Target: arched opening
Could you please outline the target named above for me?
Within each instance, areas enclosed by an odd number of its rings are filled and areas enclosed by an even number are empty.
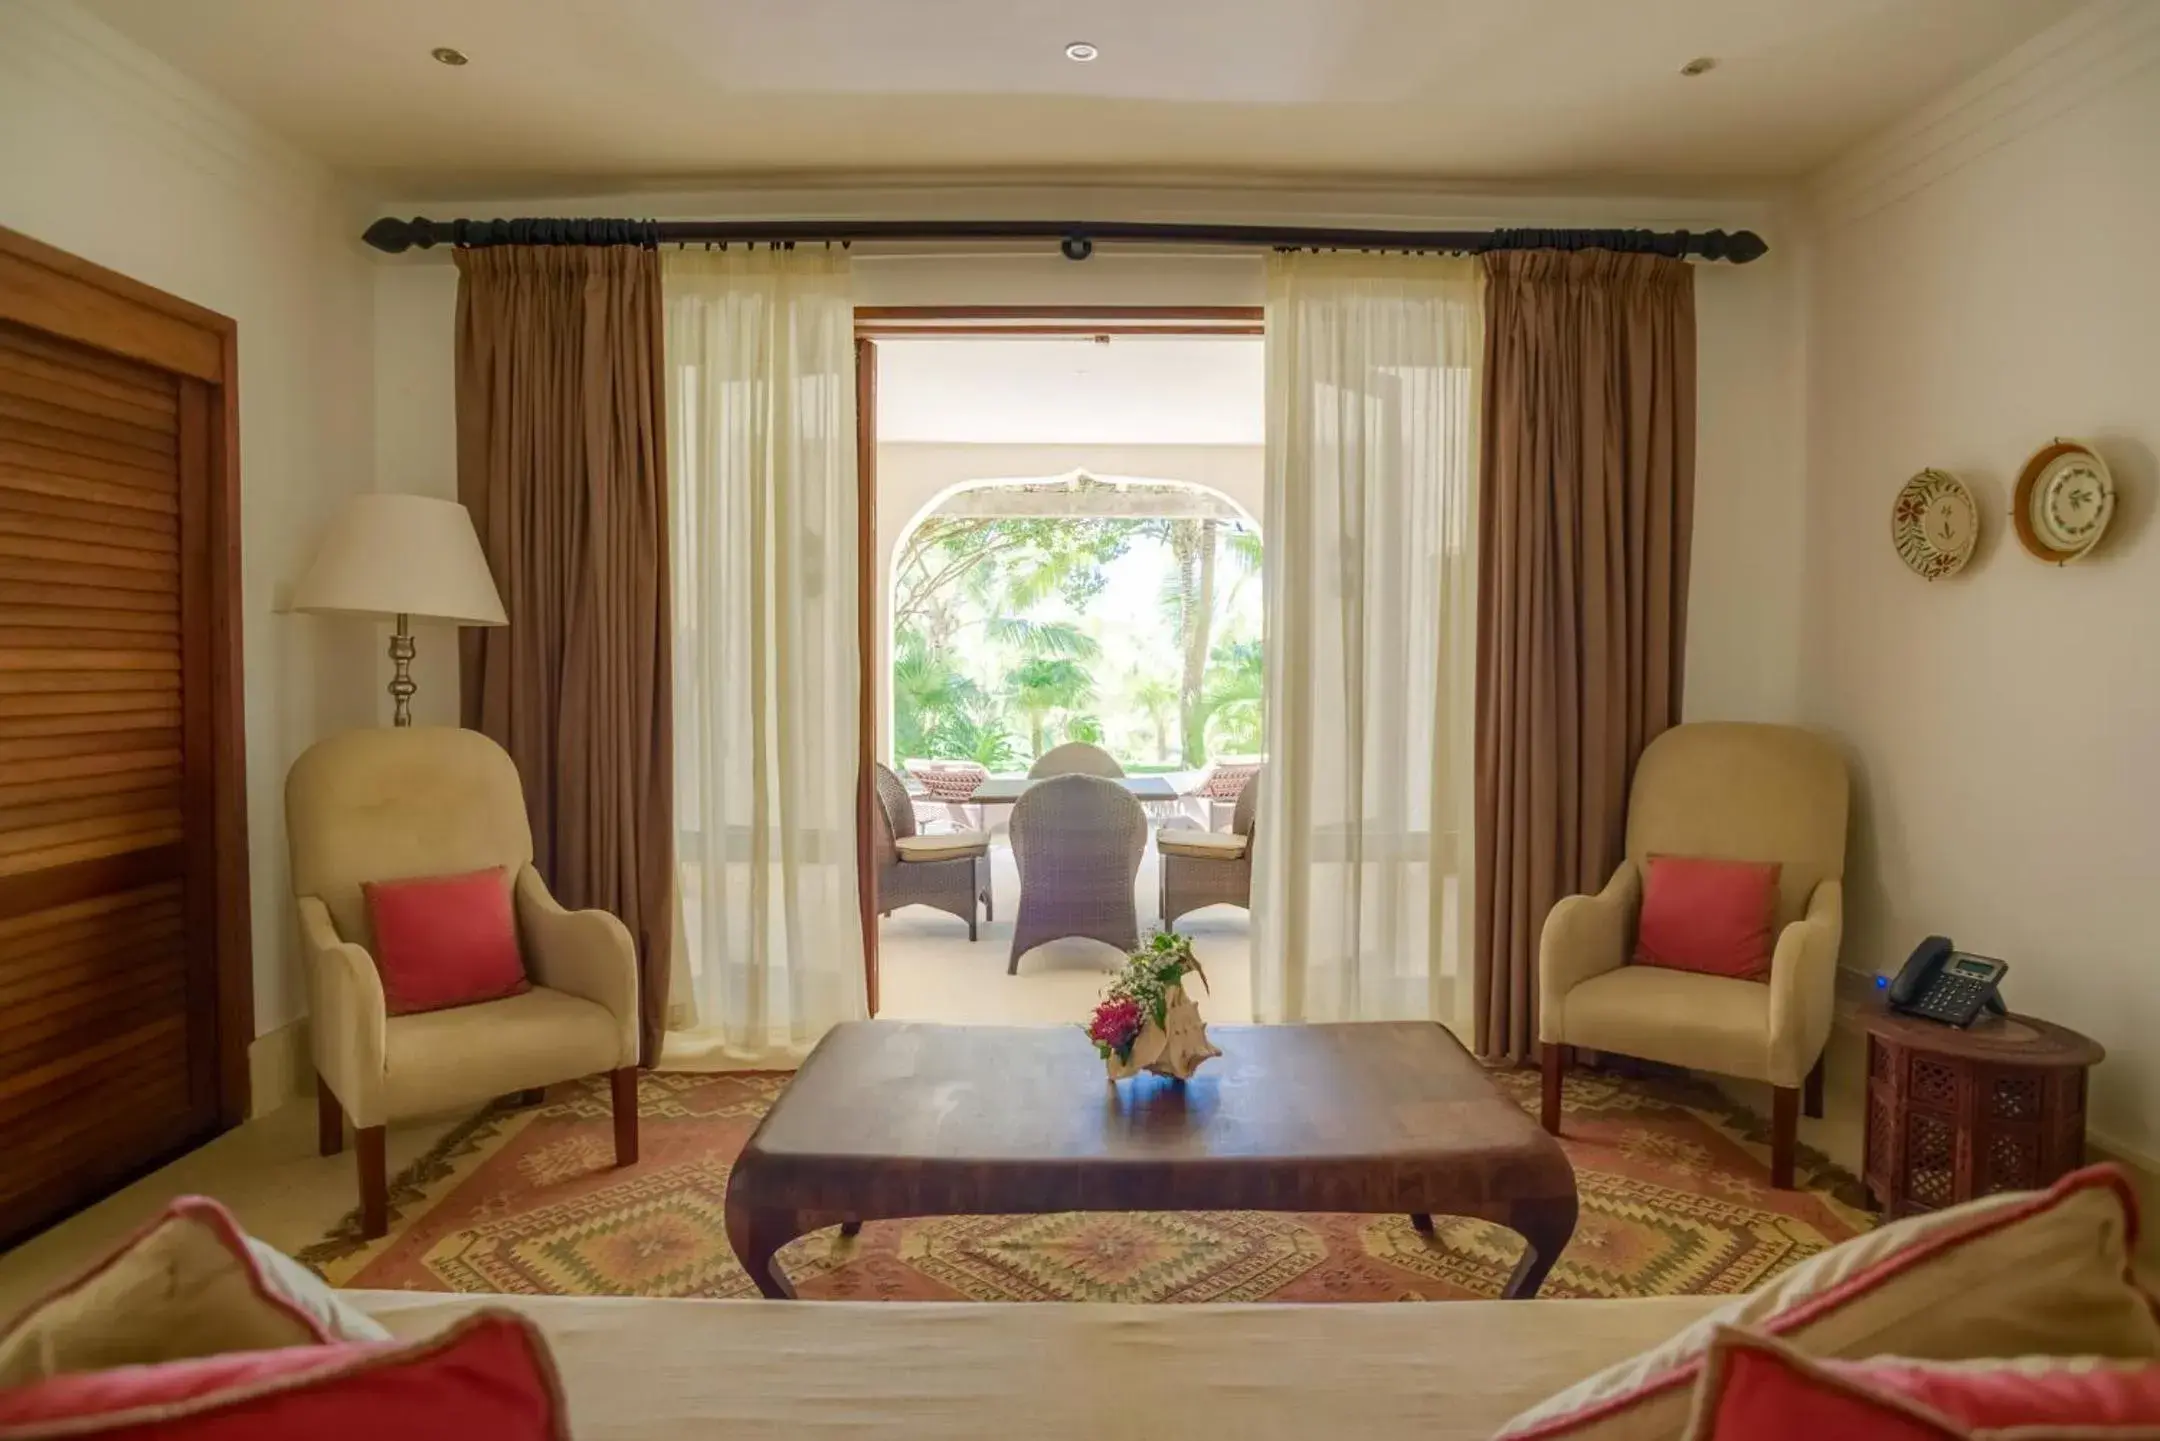
[[[922,505],[896,538],[886,570],[885,754],[894,762],[973,762],[995,773],[1024,771],[1039,754],[1064,741],[1087,741],[1110,751],[1130,773],[1197,771],[1223,759],[1257,756],[1264,748],[1260,531],[1251,513],[1223,490],[1187,481],[1074,472],[1055,477],[974,479],[948,486]]]

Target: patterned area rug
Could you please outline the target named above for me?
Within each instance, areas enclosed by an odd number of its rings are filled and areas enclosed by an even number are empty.
[[[363,1244],[354,1216],[301,1256],[339,1286],[493,1293],[733,1297],[756,1294],[724,1239],[723,1204],[731,1161],[788,1079],[787,1075],[650,1073],[641,1078],[642,1161],[615,1171],[605,1085],[593,1081],[559,1087],[535,1108],[489,1107],[392,1183],[392,1234]],[[1210,1212],[942,1218],[869,1224],[852,1240],[830,1229],[795,1241],[779,1258],[803,1298],[1164,1302],[1437,1300],[1497,1295],[1519,1254],[1520,1240],[1491,1223],[1435,1218],[1436,1234],[1422,1237],[1405,1217]],[[1869,1225],[1856,1179],[1803,1148],[1798,1192],[1768,1187],[1765,1126],[1706,1083],[1612,1078],[1577,1070],[1568,1081],[1563,1139],[1577,1172],[1583,1210],[1573,1240],[1541,1294],[1604,1297],[1742,1292]],[[1495,1079],[1528,1109],[1536,1108],[1537,1075],[1528,1070],[1495,1072]]]

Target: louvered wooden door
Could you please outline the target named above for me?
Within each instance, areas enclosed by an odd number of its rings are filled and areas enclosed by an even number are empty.
[[[212,541],[217,389],[203,379],[0,317],[0,1240],[37,1226],[215,1132],[224,1113],[217,832],[217,588]],[[0,266],[0,316],[6,313],[8,271]]]

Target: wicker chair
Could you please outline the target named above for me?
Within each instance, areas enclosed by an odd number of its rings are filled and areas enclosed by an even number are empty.
[[[1035,761],[1028,774],[1034,779],[1076,774],[1114,779],[1123,778],[1126,772],[1115,758],[1098,746],[1083,742],[1069,742],[1052,748]]]
[[[980,901],[985,919],[993,919],[988,835],[964,830],[930,837],[918,833],[912,799],[898,775],[882,764],[876,765],[875,784],[879,803],[873,810],[878,913],[888,915],[901,906],[921,903],[967,921],[970,942],[978,939],[977,905]]]
[[[1147,822],[1140,803],[1123,787],[1105,778],[1074,774],[1044,780],[1029,788],[1012,807],[1011,837],[1022,885],[1007,974],[1016,974],[1023,953],[1049,940],[1070,936],[1092,938],[1127,952],[1138,946],[1139,932],[1134,886],[1147,838]]]
[[[1161,911],[1165,929],[1171,928],[1180,916],[1213,904],[1226,903],[1251,909],[1252,847],[1257,818],[1258,777],[1257,772],[1239,790],[1228,834],[1166,825],[1157,834],[1161,882]]]

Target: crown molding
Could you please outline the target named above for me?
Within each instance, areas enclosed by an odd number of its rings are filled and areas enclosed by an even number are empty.
[[[59,95],[59,104],[92,105],[147,146],[181,164],[231,186],[237,198],[269,206],[291,206],[295,190],[316,198],[335,195],[339,186],[329,166],[296,147],[218,95],[67,0],[8,0],[0,5],[0,78],[26,95],[41,90]]]
[[[2094,0],[1975,76],[1925,104],[1827,164],[1805,186],[1812,217],[1826,227],[1852,223],[1896,203],[1970,165],[2000,147],[2090,103],[2160,62],[2160,5],[2147,0]]]

